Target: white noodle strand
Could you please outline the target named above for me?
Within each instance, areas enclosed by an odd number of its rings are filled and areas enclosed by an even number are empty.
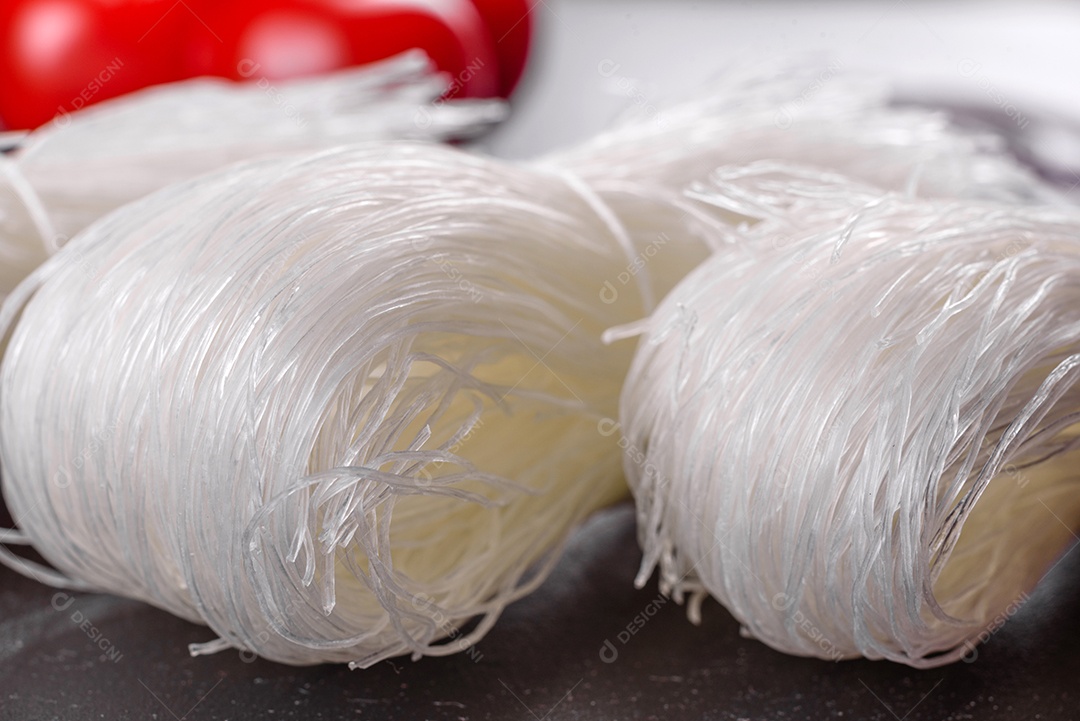
[[[727,606],[751,635],[785,652],[833,659],[863,655],[929,668],[967,655],[981,635],[1013,611],[1056,558],[1072,546],[1080,516],[1080,216],[1073,208],[908,199],[820,172],[764,165],[719,171],[710,183],[697,186],[691,195],[710,204],[757,214],[762,222],[744,231],[743,246],[707,261],[677,286],[648,321],[621,399],[622,432],[641,457],[626,457],[625,468],[638,504],[640,536],[645,552],[639,583],[659,566],[662,587],[676,594],[709,592]]]
[[[877,96],[838,78],[803,106],[790,128],[775,124],[776,107],[804,96],[811,71],[773,77],[732,75],[706,97],[671,108],[662,119],[632,120],[580,148],[520,167],[425,144],[369,144],[249,163],[159,191],[95,222],[13,291],[0,314],[12,337],[0,371],[0,444],[5,496],[25,536],[60,573],[82,583],[147,601],[212,628],[221,639],[191,649],[200,654],[235,646],[292,665],[336,661],[365,666],[395,654],[438,655],[459,651],[483,637],[506,605],[541,583],[570,531],[591,512],[624,496],[619,437],[595,430],[613,416],[634,347],[601,344],[604,330],[638,321],[714,248],[718,258],[733,252],[761,208],[749,198],[727,206],[686,197],[684,190],[720,166],[763,158],[822,163],[875,185],[904,190],[917,175],[919,192],[1025,203],[1052,196],[980,137],[956,134],[937,115],[885,109]]]
[[[505,105],[496,101],[438,101],[450,83],[421,51],[412,51],[388,60],[322,77],[273,83],[257,76],[243,84],[217,79],[201,78],[147,89],[70,114],[64,113],[31,134],[10,136],[19,143],[14,153],[0,157],[0,295],[5,294],[79,230],[112,210],[153,191],[242,160],[275,154],[308,152],[350,142],[383,139],[438,139],[471,137],[505,116]]]

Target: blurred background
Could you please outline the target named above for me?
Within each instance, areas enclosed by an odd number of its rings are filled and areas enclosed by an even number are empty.
[[[665,98],[693,90],[726,65],[800,54],[830,62],[847,72],[871,71],[891,80],[901,98],[985,111],[986,119],[1056,145],[1048,155],[1057,162],[1080,160],[1080,150],[1069,141],[1070,118],[1080,118],[1080,94],[1074,92],[1076,67],[1080,67],[1080,5],[1059,0],[1005,1],[851,0],[744,2],[709,0],[0,0],[0,120],[10,129],[34,127],[64,113],[149,85],[200,75],[216,75],[250,83],[313,74],[380,59],[415,46],[424,48],[452,79],[452,97],[513,97],[514,115],[485,144],[494,154],[526,158],[589,136],[622,111],[658,112]]]
[[[850,72],[871,71],[891,81],[902,98],[989,109],[990,121],[1031,128],[1035,117],[1066,123],[1068,118],[1080,118],[1080,93],[1076,92],[1076,70],[1080,65],[1080,4],[1060,1],[1013,2],[968,0],[939,2],[915,0],[738,2],[709,0],[546,0],[534,4],[535,46],[524,82],[516,99],[516,117],[493,138],[492,148],[501,154],[523,157],[586,137],[603,127],[623,108],[659,109],[665,96],[690,92],[726,64],[743,64],[800,53],[818,56]]]

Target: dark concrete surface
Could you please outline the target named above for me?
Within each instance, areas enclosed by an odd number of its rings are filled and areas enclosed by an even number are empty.
[[[919,671],[887,662],[853,661],[832,662],[787,656],[740,636],[738,623],[717,603],[706,602],[700,628],[687,622],[684,608],[660,596],[654,582],[638,592],[631,584],[639,562],[632,509],[625,505],[595,517],[575,537],[551,578],[533,595],[513,605],[475,651],[445,658],[395,659],[358,672],[339,665],[297,668],[246,658],[236,650],[192,659],[186,644],[212,639],[213,633],[144,604],[105,595],[84,594],[56,597],[57,592],[0,568],[0,720],[179,719],[186,721],[277,719],[517,719],[537,721],[631,719],[734,719],[998,720],[1076,718],[1080,669],[1080,553],[1067,553],[1018,613],[980,648],[975,659],[937,670]]]

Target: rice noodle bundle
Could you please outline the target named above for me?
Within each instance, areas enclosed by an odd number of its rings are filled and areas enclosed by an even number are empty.
[[[0,294],[5,294],[78,231],[115,208],[161,188],[246,159],[292,152],[308,152],[344,143],[382,139],[439,139],[472,137],[505,116],[505,105],[496,101],[459,100],[435,103],[450,85],[421,51],[412,51],[387,60],[317,78],[270,82],[254,69],[250,82],[240,84],[220,79],[202,78],[153,87],[70,114],[61,113],[54,121],[20,139],[17,149],[8,156],[0,155]]]
[[[830,157],[844,171],[890,188],[1028,202],[1049,194],[980,137],[955,134],[934,114],[889,111],[857,85],[833,84],[786,129],[775,124],[776,103],[801,96],[809,75],[749,76],[735,73],[708,96],[671,108],[663,118],[634,119],[582,147],[526,165],[514,165],[425,144],[373,144],[248,164],[162,191],[96,222],[22,284],[6,302],[0,322],[15,326],[0,375],[0,446],[5,494],[22,530],[6,532],[7,542],[32,543],[57,570],[43,569],[4,551],[3,562],[56,585],[77,584],[134,596],[211,627],[221,640],[193,648],[197,654],[232,646],[295,665],[339,660],[365,666],[395,654],[439,655],[461,650],[481,638],[504,607],[542,581],[565,537],[586,515],[625,494],[618,438],[595,430],[614,414],[633,345],[602,345],[604,329],[638,320],[713,248],[720,258],[753,216],[750,208],[701,204],[682,192],[717,167],[755,152],[801,161]]]
[[[762,166],[722,170],[692,193],[708,205],[737,206],[761,219],[731,252],[711,258],[680,283],[648,320],[621,399],[621,431],[638,458],[627,454],[626,471],[638,505],[640,536],[645,552],[639,583],[659,565],[662,587],[680,596],[712,594],[739,619],[749,634],[782,651],[833,659],[860,655],[929,668],[967,655],[985,632],[1010,615],[1060,554],[1074,544],[1080,506],[1080,213],[1069,207],[910,199],[810,169]]]

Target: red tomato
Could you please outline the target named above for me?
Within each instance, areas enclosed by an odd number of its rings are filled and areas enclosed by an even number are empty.
[[[199,26],[190,8],[198,8],[198,0],[186,4],[168,0],[11,0],[0,4],[0,115],[11,128],[33,128],[62,113],[150,85],[182,78],[178,46]]]
[[[488,27],[493,40],[500,67],[500,83],[499,94],[503,97],[509,97],[523,74],[530,47],[532,28],[531,8],[538,0],[532,0],[532,6],[528,0],[472,0]]]
[[[451,77],[450,96],[483,97],[508,94],[523,70],[531,26],[526,0],[209,0],[0,0],[0,119],[12,128],[33,128],[60,114],[150,85],[206,74],[242,80],[256,77],[274,79],[307,75],[375,61],[419,46]]]
[[[467,97],[491,97],[499,90],[499,70],[491,38],[476,8],[466,0],[269,0],[257,3],[224,4],[207,13],[206,20],[222,41],[203,39],[193,45],[187,57],[189,74],[214,74],[241,80],[257,76],[275,79],[314,74],[379,60],[415,47],[424,49],[438,67],[452,77],[451,95]]]

